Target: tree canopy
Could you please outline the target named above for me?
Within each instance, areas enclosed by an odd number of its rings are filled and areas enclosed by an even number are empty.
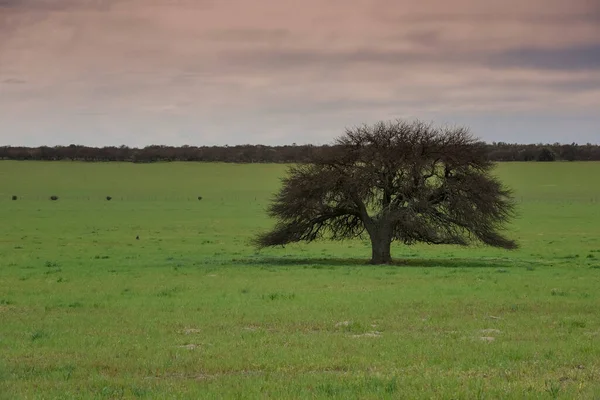
[[[378,264],[391,262],[391,243],[397,241],[407,245],[417,243],[467,245],[478,242],[487,245],[509,249],[516,249],[518,243],[502,234],[505,226],[515,215],[515,206],[511,191],[491,174],[494,164],[488,160],[485,145],[470,134],[466,127],[438,127],[419,121],[398,120],[350,128],[327,151],[315,153],[309,162],[290,167],[280,190],[273,199],[267,213],[278,222],[272,230],[258,235],[253,242],[259,247],[277,246],[295,242],[323,239],[339,240],[361,237],[370,238],[372,245],[372,263]]]

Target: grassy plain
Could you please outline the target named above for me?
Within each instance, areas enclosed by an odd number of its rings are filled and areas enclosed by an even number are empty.
[[[501,163],[496,172],[515,190],[521,216],[509,229],[522,245],[518,251],[444,246],[392,247],[397,266],[369,266],[370,244],[356,241],[291,246],[257,252],[247,242],[255,232],[271,226],[263,211],[285,170],[285,166],[182,163],[140,165],[121,163],[18,162],[0,161],[0,399],[126,398],[431,398],[448,399],[517,398],[600,398],[600,163]],[[47,200],[52,194],[61,197],[58,201]]]

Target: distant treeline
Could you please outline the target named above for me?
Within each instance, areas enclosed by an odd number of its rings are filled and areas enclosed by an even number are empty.
[[[189,161],[243,163],[299,163],[307,161],[313,153],[327,150],[331,146],[297,145],[274,146],[254,145],[220,146],[184,146],[178,147],[153,145],[142,148],[133,148],[125,146],[91,147],[76,145],[43,147],[18,147],[6,146],[0,147],[0,160],[31,160],[54,161],[62,160],[85,161],[119,161],[143,163],[165,161]],[[600,145],[584,144],[512,144],[500,142],[486,144],[491,161],[600,161]]]

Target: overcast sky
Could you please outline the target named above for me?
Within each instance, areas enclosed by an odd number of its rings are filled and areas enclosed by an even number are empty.
[[[600,143],[600,0],[129,0],[0,0],[0,145],[49,145],[64,144],[145,146],[150,144],[189,145],[327,143],[353,125],[397,118],[418,118],[433,123],[471,126],[473,134],[487,141]]]

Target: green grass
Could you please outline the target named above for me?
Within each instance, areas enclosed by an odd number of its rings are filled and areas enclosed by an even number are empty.
[[[397,266],[369,266],[370,244],[357,241],[290,246],[257,252],[247,244],[253,234],[272,225],[263,212],[283,173],[285,166],[180,163],[160,164],[0,162],[0,399],[45,398],[339,398],[473,399],[508,398],[600,398],[600,184],[600,163],[502,163],[496,172],[515,190],[521,216],[509,229],[523,247],[513,252],[479,247],[462,249],[450,246],[393,246]]]

